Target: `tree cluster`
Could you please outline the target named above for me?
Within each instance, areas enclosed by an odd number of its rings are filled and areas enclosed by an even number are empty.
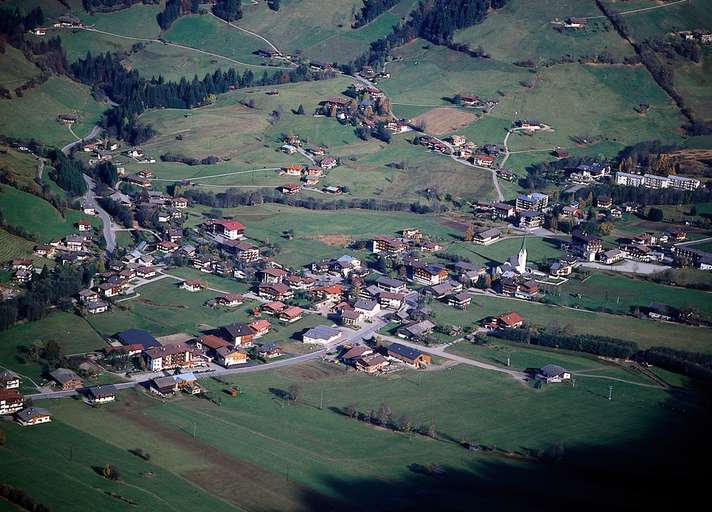
[[[242,18],[242,11],[241,0],[216,0],[213,6],[212,11],[215,15],[229,22],[238,20]]]
[[[52,307],[74,296],[84,287],[88,285],[95,272],[95,264],[91,263],[80,267],[64,266],[57,266],[50,271],[46,266],[41,274],[37,275],[28,284],[26,293],[0,303],[0,331],[13,326],[18,320],[25,320],[34,321],[45,317]]]
[[[636,342],[626,341],[608,337],[588,335],[573,335],[540,331],[532,329],[505,329],[496,331],[494,335],[500,338],[520,343],[526,343],[535,345],[589,353],[609,357],[628,359],[639,350]]]
[[[133,215],[130,209],[120,203],[109,198],[99,198],[98,201],[99,205],[110,215],[119,221],[124,227],[129,228],[133,227]]]
[[[165,153],[160,156],[161,161],[168,162],[178,162],[183,163],[190,166],[201,165],[212,165],[217,164],[220,160],[217,156],[211,155],[202,159],[191,157],[186,156],[181,154],[171,153]]]
[[[51,508],[36,501],[22,490],[7,484],[0,484],[0,496],[11,503],[16,505],[24,510],[35,512],[50,512]]]
[[[151,4],[158,4],[161,0],[82,0],[82,3],[85,10],[89,12],[99,11],[103,12],[107,12],[119,10],[130,7],[138,3]]]
[[[183,77],[179,82],[165,81],[162,76],[148,80],[140,77],[137,71],[126,69],[121,62],[121,56],[108,53],[94,56],[90,53],[83,59],[79,59],[70,66],[75,78],[101,91],[119,105],[105,113],[102,124],[111,134],[132,144],[142,143],[153,135],[153,128],[140,124],[137,117],[147,109],[164,107],[187,109],[206,104],[214,95],[226,92],[232,88],[239,88],[332,78],[334,73],[312,71],[305,65],[289,70],[277,71],[271,76],[265,71],[259,79],[248,69],[240,74],[232,68],[224,72],[220,70],[206,74],[202,80],[195,75],[191,81]]]
[[[644,360],[651,364],[667,369],[674,372],[708,380],[712,380],[712,355],[678,350],[666,347],[653,347],[644,351],[643,356]]]
[[[84,194],[87,190],[87,186],[84,180],[84,169],[81,162],[65,155],[60,150],[54,150],[51,154],[52,163],[54,168],[52,173],[54,181],[63,189],[72,195],[77,196]]]
[[[26,31],[42,26],[45,21],[43,10],[39,6],[30,10],[27,14],[23,15],[18,8],[13,9],[3,8],[0,9],[0,36],[0,40],[7,40],[12,46],[19,47],[23,46],[23,36]]]
[[[379,16],[384,12],[391,8],[400,2],[402,0],[364,0],[364,4],[360,11],[355,16],[354,22],[352,24],[352,28],[358,28],[367,24]]]
[[[118,181],[119,177],[117,168],[111,161],[103,161],[96,165],[93,170],[93,174],[94,178],[103,183],[109,187],[114,187]]]

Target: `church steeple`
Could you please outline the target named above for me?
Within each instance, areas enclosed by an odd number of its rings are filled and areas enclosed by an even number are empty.
[[[520,273],[526,273],[527,256],[526,241],[526,235],[522,240],[522,244],[517,256],[517,263],[516,270]]]

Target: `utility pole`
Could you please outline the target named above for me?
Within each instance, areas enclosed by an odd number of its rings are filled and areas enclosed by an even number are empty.
[[[324,389],[323,386],[321,390],[320,405],[320,410],[323,410],[324,392]]]
[[[508,355],[507,358],[507,367],[508,367],[512,366],[510,364],[510,355]]]
[[[609,388],[609,393],[608,400],[611,401],[612,401],[613,393],[613,385],[610,385]]]
[[[198,424],[194,423],[193,436],[194,440],[196,437],[197,429],[197,425]]]
[[[572,388],[575,388],[576,379],[574,379],[576,378],[572,379]]]

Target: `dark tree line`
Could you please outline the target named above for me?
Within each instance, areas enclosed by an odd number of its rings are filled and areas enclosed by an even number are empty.
[[[675,189],[653,189],[641,187],[632,187],[602,184],[578,190],[575,194],[576,198],[586,198],[590,192],[594,198],[600,195],[611,197],[614,203],[624,203],[628,202],[642,204],[668,204],[673,205],[712,201],[712,191],[702,188],[694,191],[690,191]]]
[[[314,210],[365,209],[379,211],[403,211],[421,214],[447,211],[447,207],[434,203],[428,205],[415,202],[402,202],[376,199],[354,198],[343,198],[328,201],[310,197],[301,198],[290,196],[286,196],[274,190],[265,192],[259,190],[247,192],[236,189],[229,189],[225,192],[215,193],[194,189],[185,191],[185,195],[193,202],[216,208],[230,208],[243,205],[256,205],[266,203],[282,204]]]
[[[54,169],[52,178],[59,186],[70,194],[76,196],[84,194],[87,190],[87,186],[84,180],[84,169],[81,162],[65,155],[60,150],[54,150],[49,153]]]
[[[708,380],[712,380],[712,355],[678,350],[666,347],[652,347],[644,351],[643,356],[644,360],[654,365],[679,373]]]
[[[109,198],[99,198],[98,201],[99,205],[111,216],[119,221],[124,227],[129,228],[133,227],[133,215],[130,209],[120,203]]]
[[[144,79],[134,70],[128,71],[121,63],[121,56],[108,53],[94,56],[89,52],[84,59],[80,59],[71,65],[72,73],[76,79],[101,91],[119,105],[105,113],[102,123],[104,128],[113,135],[132,144],[137,144],[149,139],[154,133],[150,126],[142,125],[137,117],[147,109],[164,107],[187,109],[206,104],[210,96],[226,92],[233,88],[239,88],[332,78],[333,72],[314,72],[304,65],[288,70],[277,71],[270,76],[266,71],[258,79],[251,70],[247,70],[240,74],[231,67],[228,71],[216,70],[213,74],[207,73],[202,80],[195,75],[191,81],[183,77],[179,82],[165,81],[162,76],[148,80]]]
[[[186,5],[186,0],[167,0],[164,10],[157,14],[156,18],[158,23],[162,30],[167,30],[177,18],[189,12],[192,13],[198,13],[200,6],[199,0],[192,0]]]
[[[402,0],[364,0],[364,4],[360,12],[355,15],[355,19],[352,25],[353,28],[358,28],[367,24],[398,3]]]
[[[526,329],[505,329],[496,331],[494,335],[500,338],[515,342],[589,353],[609,357],[628,359],[638,351],[637,343],[603,336],[558,334]]]
[[[141,3],[148,5],[160,4],[160,0],[82,0],[83,6],[88,12],[101,11],[114,11],[124,9],[136,4]]]
[[[457,29],[466,28],[483,20],[487,13],[488,9],[497,9],[505,6],[506,0],[430,0],[420,2],[417,8],[410,13],[408,21],[393,28],[392,32],[387,36],[371,43],[369,50],[349,64],[345,64],[341,66],[342,71],[350,74],[367,64],[374,66],[382,64],[391,49],[402,45],[418,37],[423,38],[433,43],[448,45],[452,44],[452,37]]]
[[[7,40],[12,46],[18,47],[22,46],[23,36],[26,31],[42,26],[45,22],[45,18],[42,10],[39,6],[32,9],[24,16],[17,7],[14,10],[5,8],[0,9],[0,33],[3,37],[1,39]]]
[[[50,271],[46,266],[40,274],[35,276],[28,285],[26,293],[0,303],[0,330],[4,330],[13,326],[17,321],[24,320],[32,321],[44,318],[54,306],[65,304],[84,287],[88,286],[96,270],[96,265],[92,263],[79,267],[65,266],[59,265]]]
[[[242,18],[242,11],[241,0],[216,0],[213,6],[212,11],[215,15],[229,22],[238,20]]]
[[[115,165],[109,161],[103,161],[96,165],[93,170],[93,177],[100,182],[110,187],[114,187],[119,179],[118,171]]]

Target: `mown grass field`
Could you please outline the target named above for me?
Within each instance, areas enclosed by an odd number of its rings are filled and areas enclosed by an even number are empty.
[[[45,242],[60,238],[77,231],[74,225],[77,221],[82,219],[87,220],[93,224],[95,228],[100,226],[100,220],[96,217],[87,216],[78,211],[68,209],[62,214],[49,203],[38,197],[3,184],[0,188],[0,209],[7,224],[19,227],[34,235],[40,240]],[[28,216],[27,212],[34,212]]]
[[[712,87],[712,52],[708,49],[704,52],[702,62],[696,63],[689,61],[685,61],[675,68],[675,87],[683,96],[696,115],[703,119],[709,120],[712,116],[712,107],[709,100],[709,92]]]
[[[143,76],[147,78],[162,76],[167,80],[180,81],[182,77],[191,78],[197,74],[201,79],[207,73],[211,73],[218,69],[224,69],[234,68],[241,73],[246,69],[228,60],[203,54],[197,52],[158,43],[146,43],[142,49],[129,55],[123,62],[126,66],[136,70]]]
[[[495,504],[505,511],[546,502],[551,492],[572,504],[613,504],[623,496],[649,490],[664,453],[668,469],[679,470],[706,444],[691,452],[691,446],[702,441],[695,429],[683,437],[668,434],[689,427],[688,420],[701,413],[693,396],[616,382],[614,401],[608,401],[608,381],[579,378],[575,387],[554,384],[537,391],[516,383],[508,377],[464,366],[419,374],[407,370],[383,379],[342,372],[331,366],[316,363],[292,368],[229,378],[240,386],[241,394],[236,400],[223,395],[218,404],[196,398],[181,398],[162,403],[131,391],[122,393],[117,403],[93,410],[74,400],[46,403],[55,415],[55,423],[42,427],[42,442],[32,443],[36,430],[2,424],[9,437],[4,453],[37,457],[46,444],[67,469],[58,472],[44,470],[56,462],[45,464],[35,473],[19,472],[13,484],[34,483],[38,473],[45,477],[44,489],[60,485],[77,473],[93,486],[79,486],[77,500],[96,492],[93,488],[113,490],[136,501],[137,510],[153,504],[154,484],[170,479],[184,482],[176,492],[208,493],[242,509],[310,510],[330,499],[330,506],[348,510],[348,501],[375,510],[440,501],[452,504]],[[360,411],[378,408],[382,402],[391,408],[395,418],[405,414],[414,425],[435,425],[439,440],[388,432],[347,418],[335,411],[352,404]],[[608,492],[591,494],[594,484],[582,473],[567,470],[569,464],[528,464],[525,457],[551,449],[553,445],[563,445],[565,461],[606,476],[603,464],[612,456],[619,460],[618,470],[631,474],[624,488],[599,482]],[[458,444],[462,438],[520,454],[510,458],[463,450]],[[113,462],[125,476],[116,485],[94,476],[90,466]],[[302,387],[303,404],[286,406],[274,394],[298,382]],[[445,477],[436,480],[409,469],[432,463],[445,467]],[[42,490],[36,498],[50,500],[56,510],[66,510],[66,495],[60,492],[53,496]],[[150,464],[127,454],[127,449],[146,449],[151,455]],[[209,380],[203,382],[213,397],[220,397],[222,386]],[[656,445],[658,450],[639,450],[640,445]],[[182,494],[169,494],[163,507]],[[414,492],[427,485],[427,495]],[[147,470],[155,474],[150,478],[140,476]],[[516,484],[518,493],[504,492]],[[684,408],[689,412],[683,415],[672,412]]]
[[[526,0],[511,0],[501,9],[491,12],[483,22],[457,32],[454,41],[470,44],[473,48],[480,45],[495,59],[510,63],[525,60],[532,60],[536,63],[548,59],[555,59],[568,55],[575,57],[593,55],[605,50],[618,57],[633,55],[633,49],[615,31],[611,24],[605,19],[590,20],[587,28],[583,30],[565,30],[561,32],[555,30],[551,23],[555,18],[564,19],[569,17],[598,16],[602,14],[593,2],[585,0],[557,0],[533,3]]]
[[[42,367],[26,358],[18,358],[18,347],[23,346],[28,348],[34,344],[42,345],[50,340],[56,341],[62,347],[62,351],[66,355],[86,352],[100,349],[105,346],[105,342],[91,327],[85,320],[71,313],[59,312],[54,312],[44,319],[33,322],[21,324],[7,330],[0,332],[0,365],[36,380],[41,378]]]
[[[88,88],[66,78],[53,76],[45,83],[24,93],[22,98],[0,101],[0,116],[3,120],[3,134],[11,137],[27,139],[33,138],[48,144],[60,146],[75,140],[65,125],[57,121],[57,115],[62,114],[75,113],[81,115],[81,120],[72,127],[79,136],[87,135],[106,107],[93,99]]]
[[[503,263],[511,256],[515,255],[519,252],[523,241],[522,236],[503,240],[488,246],[477,245],[470,242],[454,242],[447,247],[447,252],[465,257],[474,263],[484,264],[489,263]],[[552,237],[548,238],[536,237],[526,237],[527,258],[530,263],[540,263],[547,259],[559,257],[561,253],[559,247],[562,240]]]
[[[8,146],[0,145],[0,168],[4,168],[10,172],[12,177],[16,180],[17,184],[21,186],[32,186],[37,175],[37,171],[38,163],[36,158],[32,154],[20,152]]]
[[[430,304],[435,314],[435,323],[462,326],[472,325],[489,316],[496,316],[512,311],[518,312],[530,324],[542,327],[546,327],[553,323],[566,327],[575,333],[596,335],[634,341],[643,349],[653,346],[666,346],[682,350],[712,353],[712,331],[708,328],[699,328],[625,316],[563,308],[557,306],[500,297],[478,295],[473,297],[471,307],[465,312],[435,301]]]
[[[635,37],[640,40],[653,37],[661,37],[670,32],[698,29],[708,29],[712,24],[712,2],[708,0],[689,0],[689,1],[666,7],[628,15],[623,17]],[[651,1],[630,3],[617,3],[608,1],[613,7],[620,11],[657,6],[661,3]]]
[[[653,302],[664,303],[671,306],[681,308],[691,307],[701,312],[708,318],[712,317],[712,303],[709,292],[685,288],[665,286],[648,281],[623,276],[610,273],[596,272],[584,281],[579,278],[570,280],[560,287],[560,295],[556,294],[551,296],[552,300],[563,305],[578,306],[593,309],[603,308],[622,313],[630,313],[633,307],[644,307]]]
[[[15,258],[24,257],[32,254],[34,243],[30,241],[12,234],[3,229],[0,229],[0,261],[5,262]]]

